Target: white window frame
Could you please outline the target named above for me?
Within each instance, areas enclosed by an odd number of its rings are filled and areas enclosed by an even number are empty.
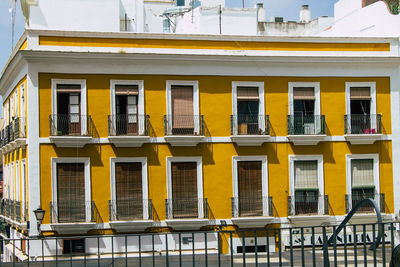
[[[258,110],[259,118],[259,122],[258,122],[260,130],[264,131],[266,127],[265,123],[265,119],[260,119],[264,117],[265,117],[265,102],[264,91],[265,89],[264,82],[241,81],[240,81],[233,81],[232,84],[232,113],[233,117],[238,115],[237,106],[237,88],[240,87],[257,87],[258,89],[259,105],[259,112]],[[233,132],[237,134],[237,125],[235,122]]]
[[[199,82],[197,81],[172,80],[167,80],[166,83],[166,93],[167,117],[171,117],[172,115],[172,105],[171,88],[173,85],[184,86],[192,86],[193,88],[193,114],[194,118],[198,118],[194,120],[194,132],[199,132],[200,128],[200,121],[199,117],[200,113],[199,108]],[[168,129],[172,129],[172,120],[168,120]]]
[[[26,177],[27,177],[26,172],[26,160],[22,158],[20,166],[21,168],[21,193],[21,198],[22,218],[26,218],[25,209],[26,211],[26,203],[27,197],[26,192],[27,194],[27,187],[26,189],[27,184]]]
[[[203,189],[203,180],[202,161],[202,157],[168,157],[166,158],[167,170],[167,199],[173,198],[172,197],[172,172],[171,174],[172,169],[171,167],[172,163],[179,162],[196,162],[197,178],[197,199],[199,199],[204,198]],[[205,215],[204,212],[203,202],[202,201],[198,201],[198,218],[204,218]],[[168,210],[168,214],[172,214],[173,210]],[[172,208],[171,204],[168,208]]]
[[[317,161],[318,186],[319,193],[318,206],[318,214],[323,216],[324,212],[324,197],[325,193],[324,188],[324,172],[323,159],[323,155],[289,155],[289,192],[292,197],[291,206],[293,211],[295,207],[295,176],[294,161],[301,161],[312,160]]]
[[[11,200],[15,200],[15,184],[14,167],[14,162],[11,162],[10,167],[10,181],[11,179],[10,186],[11,195],[10,198]]]
[[[348,202],[349,208],[351,211],[352,205],[352,177],[351,160],[356,159],[373,159],[373,168],[375,192],[374,191],[375,197],[374,201],[375,200],[378,206],[379,209],[380,207],[379,195],[380,193],[380,177],[379,172],[380,174],[379,167],[379,154],[346,154],[346,184],[347,194],[349,197]]]
[[[351,87],[370,87],[370,94],[371,98],[370,109],[370,114],[377,114],[377,110],[376,105],[377,104],[376,99],[376,82],[346,82],[345,85],[346,108],[346,115],[350,115],[351,113],[351,106],[350,91]],[[376,124],[377,122],[371,116],[371,127],[375,128],[375,130],[377,126]],[[349,124],[347,125],[348,129],[351,129],[351,124],[349,119],[347,122]]]
[[[111,169],[110,167],[111,189],[111,199],[114,204],[112,209],[116,210],[116,204],[115,206],[116,196],[116,191],[115,168],[115,164],[118,163],[141,163],[142,169],[142,194],[143,204],[144,204],[147,199],[148,201],[148,186],[147,157],[113,157],[115,158],[110,158],[110,163]],[[148,211],[148,207],[146,210],[145,205],[143,205],[143,217],[144,220],[148,220],[150,215]]]
[[[52,95],[51,99],[52,113],[53,115],[57,115],[57,84],[79,84],[81,88],[80,97],[80,114],[81,118],[87,115],[87,93],[86,80],[82,79],[52,79],[51,82],[51,93]],[[81,123],[81,132],[83,136],[86,132],[87,130],[87,123]]]
[[[86,203],[89,203],[91,200],[91,180],[90,161],[90,157],[79,157],[75,158],[69,157],[64,157],[60,158],[51,158],[51,166],[52,188],[52,199],[53,203],[57,203],[57,163],[84,163],[84,174],[85,196],[85,204],[86,218],[86,222],[91,222],[91,210],[86,207]],[[58,214],[58,208],[56,204],[54,207],[56,214]]]
[[[18,159],[16,162],[15,160],[15,199],[16,201],[20,201],[21,200],[20,195],[21,190],[20,171],[19,166],[20,168],[20,163]]]
[[[111,111],[110,109],[110,113],[113,119],[116,114],[116,103],[115,86],[118,85],[137,85],[138,87],[138,107],[139,127],[139,135],[143,135],[145,130],[145,120],[140,120],[141,116],[145,117],[145,111],[144,104],[145,106],[144,95],[144,81],[142,80],[111,80],[110,83],[110,103]],[[113,125],[112,125],[115,130],[115,120],[112,120]]]
[[[314,115],[321,115],[320,87],[320,83],[318,82],[289,82],[289,115],[294,115],[294,88],[297,87],[313,87],[314,89],[315,104],[314,105]]]
[[[235,204],[238,208],[238,199],[239,195],[238,191],[238,171],[237,166],[239,161],[261,161],[262,165],[261,166],[262,192],[263,204],[263,216],[268,216],[269,214],[268,199],[269,193],[268,182],[269,184],[268,173],[268,165],[267,156],[232,156],[232,170],[233,176],[232,174],[233,184],[233,196],[235,199]],[[268,201],[263,201],[266,199]]]

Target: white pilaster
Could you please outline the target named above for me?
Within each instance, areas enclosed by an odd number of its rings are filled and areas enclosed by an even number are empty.
[[[398,138],[400,135],[400,69],[398,66],[392,73],[390,77],[391,104],[391,112],[392,132],[392,136],[397,137],[392,139],[392,151],[393,181],[394,203],[394,213],[398,219],[400,216],[400,164],[398,164],[400,161],[400,138]],[[381,177],[384,179],[386,177]]]

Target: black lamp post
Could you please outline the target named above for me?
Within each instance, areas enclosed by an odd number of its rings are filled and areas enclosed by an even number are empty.
[[[38,209],[34,210],[34,212],[37,222],[37,226],[39,234],[40,235],[41,235],[40,226],[44,218],[45,212],[45,210],[44,210],[39,207]]]

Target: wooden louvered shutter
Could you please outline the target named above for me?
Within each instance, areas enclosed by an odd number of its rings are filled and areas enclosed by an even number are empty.
[[[351,87],[350,90],[350,99],[353,100],[370,100],[371,98],[370,91],[370,87]]]
[[[116,197],[117,215],[119,219],[139,219],[143,217],[142,178],[142,165],[139,161],[134,163],[115,163],[116,181]]]
[[[171,164],[172,174],[172,194],[173,212],[174,218],[193,218],[198,217],[198,210],[197,187],[197,162],[177,162]]]
[[[171,87],[172,110],[173,122],[173,128],[188,129],[194,129],[193,106],[193,86],[175,86],[177,85]]]
[[[237,87],[237,99],[240,100],[258,100],[259,98],[259,91],[258,87],[249,87],[239,86],[241,87]]]
[[[115,85],[115,94],[118,95],[138,95],[138,85]]]
[[[85,195],[84,172],[84,163],[57,163],[57,196],[58,218],[58,222],[83,222],[86,220],[85,207]]]
[[[296,100],[314,100],[315,98],[314,91],[314,87],[294,87],[293,94],[293,99]]]
[[[239,161],[237,167],[238,165],[238,184],[239,200],[239,212],[240,216],[251,216],[262,215],[262,184],[261,169],[262,165],[261,161]]]

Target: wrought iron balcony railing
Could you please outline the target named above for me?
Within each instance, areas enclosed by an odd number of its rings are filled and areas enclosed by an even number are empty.
[[[231,135],[270,135],[269,119],[269,115],[256,115],[249,114],[245,115],[231,115]]]
[[[288,131],[288,135],[325,135],[325,115],[288,115],[287,122]]]
[[[109,200],[109,217],[110,221],[118,221],[137,220],[152,219],[152,199],[143,199],[118,199],[113,201]]]
[[[204,136],[204,119],[203,115],[197,115],[193,116],[185,115],[164,115],[164,122],[165,136],[177,135],[198,136]]]
[[[87,221],[94,222],[95,220],[95,211],[96,207],[95,206],[94,201],[86,201],[70,200],[68,201],[50,202],[50,223],[72,223],[89,222]],[[90,216],[90,220],[88,220],[88,215]]]
[[[232,218],[240,217],[261,216],[265,216],[264,207],[268,209],[268,216],[273,216],[273,202],[272,197],[232,197],[231,200],[232,214]]]
[[[208,218],[208,207],[207,198],[180,198],[176,199],[165,199],[166,213],[166,219],[178,219],[199,218]]]
[[[92,123],[91,116],[87,115],[62,114],[54,115],[54,114],[49,116],[49,120],[50,136],[92,136]]]
[[[382,132],[381,123],[381,119],[382,115],[380,114],[371,114],[369,115],[345,115],[344,119],[345,129],[345,134],[381,134]]]
[[[13,124],[14,140],[20,138],[26,138],[26,121],[25,117],[18,117],[14,119],[12,123]]]
[[[358,192],[357,193],[353,192],[355,193],[345,195],[345,205],[346,213],[348,213],[352,207],[353,207],[361,200],[369,198],[374,200],[378,203],[379,200],[380,212],[385,213],[386,212],[386,208],[385,195],[384,193],[377,194],[373,192],[366,192],[362,193]],[[375,211],[373,205],[369,204],[367,204],[362,206],[356,211],[359,213],[374,213]]]
[[[324,206],[323,208],[323,212],[325,215],[329,215],[329,200],[328,195],[319,195],[316,190],[316,194],[304,194],[298,193],[294,196],[288,196],[288,212],[289,216],[298,215],[310,215],[319,213],[319,203],[322,202]]]
[[[124,114],[122,115],[118,115],[108,116],[108,132],[109,136],[149,136],[149,115],[130,115]]]

